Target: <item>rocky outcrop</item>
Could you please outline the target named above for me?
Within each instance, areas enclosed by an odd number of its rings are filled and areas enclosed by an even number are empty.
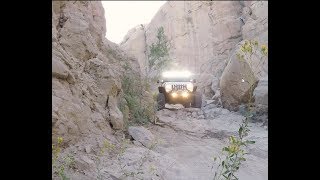
[[[242,22],[239,18],[242,10],[242,6],[240,2],[191,2],[193,1],[181,2],[177,1],[175,2],[168,2],[164,4],[150,22],[144,28],[136,27],[132,30],[131,29],[120,45],[125,50],[131,51],[135,57],[139,57],[140,61],[147,62],[149,50],[149,46],[156,41],[156,35],[159,27],[163,27],[166,35],[170,43],[170,57],[172,61],[178,64],[180,68],[185,68],[195,73],[202,91],[208,96],[212,97],[217,89],[212,90],[211,87],[216,88],[213,84],[212,79],[217,78],[219,79],[226,64],[228,56],[236,44],[242,40],[241,33]],[[136,45],[141,48],[136,49]],[[146,63],[142,65],[146,68]]]
[[[153,144],[155,144],[155,139],[151,132],[145,128],[141,126],[139,127],[130,126],[128,129],[129,136],[130,135],[131,135],[133,139],[139,142],[143,145],[148,148],[152,147]]]
[[[145,25],[142,25],[142,24],[130,30],[124,38],[124,39],[121,43],[121,47],[129,54],[136,57],[140,66],[140,68],[141,74],[146,75],[147,60],[146,53],[147,49],[145,48],[147,47],[146,42]]]
[[[232,110],[237,110],[240,104],[248,102],[250,98],[255,99],[256,106],[266,106],[265,103],[268,92],[267,84],[268,80],[268,59],[267,54],[260,53],[262,46],[267,47],[268,39],[268,26],[267,22],[268,18],[267,10],[268,5],[267,1],[257,2],[246,2],[246,5],[243,9],[243,18],[245,23],[242,27],[242,32],[244,40],[237,45],[234,52],[230,58],[230,61],[224,70],[220,80],[221,98],[223,106]],[[246,58],[246,62],[240,62],[236,55],[240,51],[240,46],[249,40],[256,40],[259,44],[253,46],[253,53],[250,58]],[[264,81],[258,84],[257,90],[254,89],[259,81]],[[247,83],[249,78],[251,83]],[[256,94],[252,94],[254,90]]]
[[[267,44],[268,42],[268,1],[246,1],[245,3],[245,7],[243,8],[242,17],[243,20],[245,24],[242,27],[242,33],[243,39],[255,39],[262,43]]]
[[[164,31],[170,42],[170,57],[179,67],[186,68],[195,73],[198,80],[198,85],[206,97],[215,99],[220,102],[220,94],[226,94],[226,92],[221,93],[220,83],[222,74],[231,57],[238,48],[238,45],[246,40],[256,39],[259,43],[267,45],[268,39],[268,1],[222,1],[202,2],[194,1],[180,2],[168,2],[164,4],[153,18],[149,24],[143,26],[139,25],[128,32],[120,46],[124,49],[130,51],[134,56],[139,58],[139,62],[143,70],[147,68],[147,60],[150,45],[156,41],[157,28],[164,27]],[[231,109],[236,109],[242,98],[233,93],[242,87],[237,87],[230,93],[238,99],[229,100],[230,98],[223,100],[231,105]],[[256,74],[257,70],[263,68],[265,74],[257,78],[258,80],[267,74],[267,61],[263,66],[253,67],[252,71]],[[233,66],[234,62],[229,64]],[[244,92],[241,94],[248,94]]]
[[[128,66],[133,76],[139,76],[138,69],[139,65],[134,58],[131,58],[115,44],[105,39],[106,27],[105,23],[104,10],[100,2],[80,1],[75,2],[57,1],[52,2],[52,108],[52,127],[53,131],[52,138],[54,143],[58,137],[63,137],[66,146],[72,145],[88,137],[97,136],[106,137],[112,133],[113,129],[124,129],[123,115],[118,106],[122,93],[121,77],[124,73],[124,65]]]

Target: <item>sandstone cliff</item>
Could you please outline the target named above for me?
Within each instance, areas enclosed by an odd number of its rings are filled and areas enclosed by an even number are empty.
[[[122,94],[122,89],[121,78],[125,72],[123,66],[129,65],[132,76],[139,76],[139,66],[134,58],[128,56],[115,44],[105,39],[106,27],[105,23],[104,10],[100,2],[86,2],[80,1],[74,2],[54,1],[52,5],[53,9],[52,26],[52,114],[53,140],[61,136],[66,144],[71,145],[86,138],[97,136],[104,138],[113,132],[112,128],[115,129],[123,129],[124,126],[123,117],[118,105]]]
[[[189,1],[181,2],[177,1],[175,2],[168,2],[164,4],[153,18],[149,24],[145,25],[140,25],[129,31],[120,45],[125,51],[137,57],[143,73],[147,69],[148,59],[149,47],[156,39],[156,33],[158,28],[162,26],[171,44],[170,52],[170,56],[173,61],[186,68],[198,75],[199,85],[203,93],[208,98],[220,99],[220,80],[224,69],[240,43],[247,39],[256,39],[262,44],[267,44],[268,40],[268,1],[202,1]],[[224,93],[224,99],[232,99],[231,95]],[[263,68],[266,73],[262,77],[267,75],[267,68]],[[267,62],[263,65],[267,67]]]

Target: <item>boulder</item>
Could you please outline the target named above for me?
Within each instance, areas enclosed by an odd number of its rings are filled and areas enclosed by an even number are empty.
[[[53,58],[52,61],[52,76],[58,78],[63,79],[67,79],[68,75],[69,75],[69,71],[67,67],[59,60],[57,58]]]
[[[141,126],[130,126],[128,129],[129,135],[131,135],[133,139],[139,142],[145,146],[145,147],[150,148],[155,142],[155,138],[151,132],[145,128]]]
[[[247,62],[239,60],[236,56],[233,55],[223,73],[220,81],[221,95],[221,100],[224,107],[230,110],[238,110],[238,106],[242,103],[247,103],[250,99],[252,97],[252,93],[257,84],[258,80],[254,75],[254,74]]]
[[[124,127],[123,115],[120,110],[116,107],[115,107],[111,109],[110,110],[110,123],[112,124],[112,128],[115,129],[123,129]]]

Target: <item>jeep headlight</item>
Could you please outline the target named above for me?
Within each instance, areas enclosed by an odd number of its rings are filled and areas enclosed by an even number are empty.
[[[166,84],[165,87],[165,91],[168,92],[172,90],[172,85],[170,84]]]
[[[187,83],[187,90],[191,91],[192,92],[194,87],[195,86],[191,83]]]

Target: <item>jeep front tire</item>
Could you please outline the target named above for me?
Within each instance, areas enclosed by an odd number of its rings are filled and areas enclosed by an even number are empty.
[[[190,108],[190,102],[186,102],[188,103],[184,103],[183,106],[186,108]]]
[[[192,107],[197,108],[201,108],[202,104],[202,96],[200,92],[196,92],[194,95],[192,105]]]
[[[159,93],[157,96],[157,110],[161,110],[165,108],[165,102],[166,104],[165,99],[165,95],[163,93]]]

